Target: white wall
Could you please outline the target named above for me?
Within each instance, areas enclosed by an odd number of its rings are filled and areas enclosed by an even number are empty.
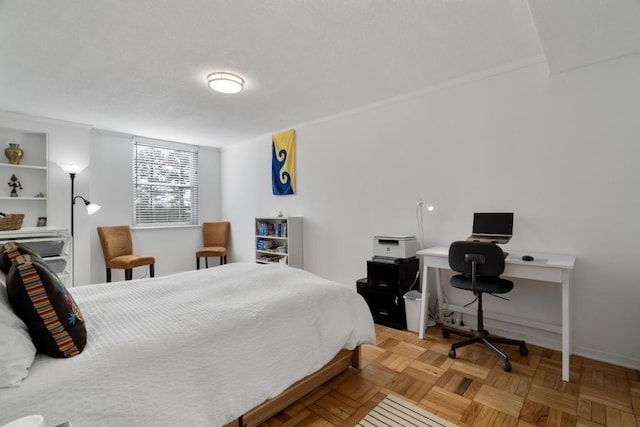
[[[113,132],[94,130],[91,134],[91,163],[92,167],[91,184],[93,201],[102,205],[102,209],[90,217],[91,276],[90,283],[103,283],[106,279],[105,266],[99,241],[96,230],[97,226],[124,225],[132,225],[132,136]],[[168,229],[133,229],[132,234],[135,253],[156,257],[155,275],[160,276],[172,273],[195,269],[195,252],[202,244],[202,228],[193,226]],[[200,147],[198,155],[199,161],[199,223],[220,220],[220,150]],[[144,268],[138,268],[133,271],[133,279],[148,276],[148,271]],[[112,281],[124,280],[124,270],[112,270]]]
[[[231,219],[234,245],[230,258],[235,261],[253,261],[253,217],[283,211],[286,215],[304,215],[304,268],[353,287],[357,279],[366,276],[366,260],[372,256],[372,237],[379,233],[416,233],[415,206],[420,199],[437,206],[434,212],[425,216],[426,245],[446,245],[469,234],[473,211],[515,211],[514,238],[504,249],[574,254],[577,258],[573,279],[573,336],[575,353],[640,368],[640,344],[635,338],[639,321],[640,284],[637,265],[640,233],[637,164],[640,153],[638,112],[640,108],[640,56],[632,56],[549,77],[543,63],[498,75],[451,85],[312,123],[290,126],[296,129],[298,194],[291,196],[271,196],[270,171],[270,134],[222,150],[222,217]],[[486,309],[560,324],[560,289],[554,285],[521,281],[510,295],[511,303],[488,297]],[[528,331],[526,338],[559,349],[559,339]],[[452,301],[471,301],[471,295],[449,291]]]

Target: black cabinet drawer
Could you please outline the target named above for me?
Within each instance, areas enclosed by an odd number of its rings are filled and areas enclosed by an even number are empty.
[[[365,300],[370,309],[374,322],[400,329],[404,327],[406,322],[406,318],[404,308],[404,299],[396,295],[371,291],[368,288],[367,278],[365,278],[357,281],[357,291]]]
[[[396,328],[401,329],[406,327],[406,319],[404,303],[404,299],[400,296],[369,291],[366,296],[366,300],[370,308],[374,321],[377,323]]]
[[[398,263],[388,263],[372,261],[367,261],[367,274],[369,290],[396,294],[401,296],[409,289],[416,279],[419,267],[419,261],[415,257]]]

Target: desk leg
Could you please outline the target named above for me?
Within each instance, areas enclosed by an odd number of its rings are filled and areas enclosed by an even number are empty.
[[[570,302],[571,290],[571,274],[570,270],[563,270],[562,299],[562,379],[567,382],[569,381],[570,367],[570,355],[572,354],[571,331],[571,306]]]
[[[428,290],[428,268],[425,264],[422,271],[421,290],[422,294],[420,311],[419,324],[419,330],[418,335],[420,339],[424,339],[425,323],[425,316],[427,304],[427,300],[429,295]]]
[[[436,290],[438,309],[438,315],[440,323],[444,325],[444,315],[445,311],[444,302],[444,293],[442,288],[441,279],[441,268],[434,268],[435,275],[436,281]]]

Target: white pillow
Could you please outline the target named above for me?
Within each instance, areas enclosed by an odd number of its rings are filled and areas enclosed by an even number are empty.
[[[13,312],[9,302],[5,285],[0,285],[0,388],[12,387],[19,386],[24,378],[28,376],[28,370],[34,361],[36,349],[31,339],[26,326],[22,320]]]

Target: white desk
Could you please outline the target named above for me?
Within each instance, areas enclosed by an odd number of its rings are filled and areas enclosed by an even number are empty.
[[[506,260],[503,276],[536,280],[562,284],[562,326],[551,325],[540,322],[534,322],[507,316],[499,316],[493,315],[492,318],[501,319],[515,323],[562,334],[562,377],[563,381],[569,381],[569,357],[572,353],[571,336],[571,272],[574,268],[575,256],[524,252],[510,252]],[[443,292],[440,277],[440,269],[450,269],[448,261],[448,247],[440,246],[417,251],[417,255],[423,258],[422,285],[422,294],[428,296],[429,283],[428,272],[430,268],[435,268],[436,288],[440,318],[442,319],[445,310],[467,313],[477,315],[476,311],[459,306],[443,303]],[[424,339],[426,305],[428,297],[423,297],[421,303],[419,337]],[[532,255],[535,259],[531,261],[522,261],[521,257],[525,254]]]

